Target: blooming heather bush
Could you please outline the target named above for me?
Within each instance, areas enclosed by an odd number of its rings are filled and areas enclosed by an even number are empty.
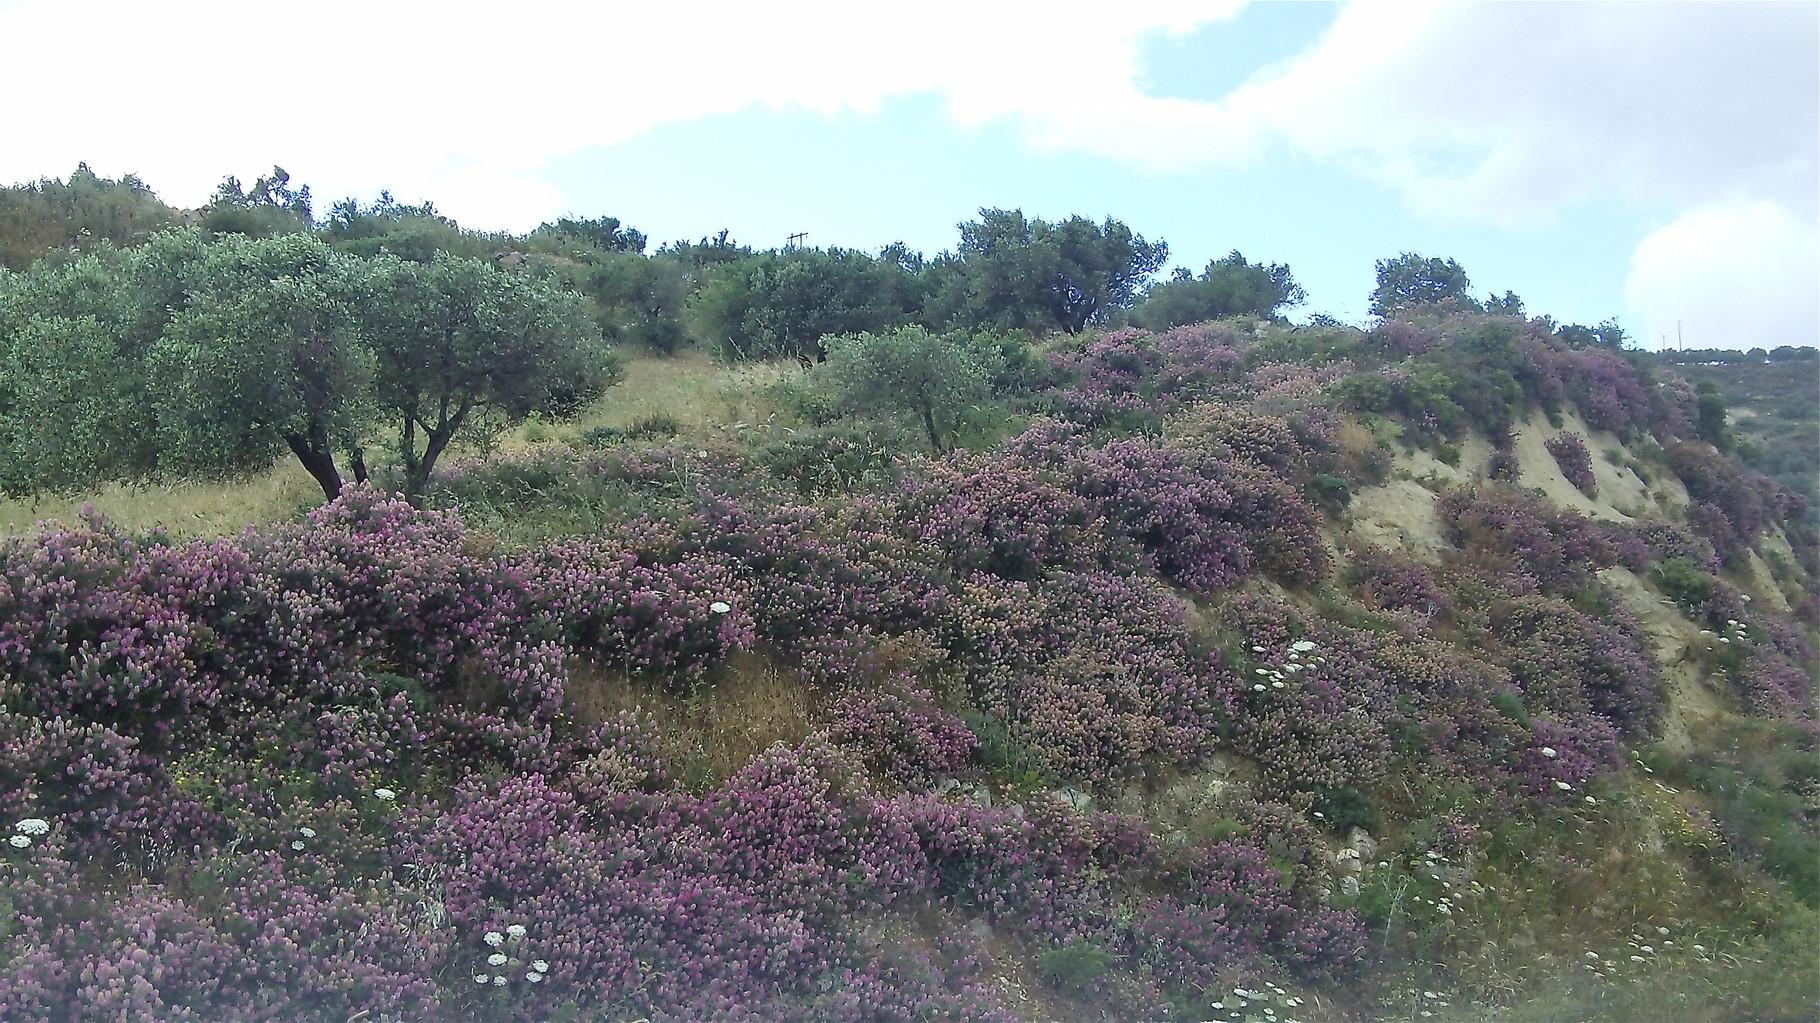
[[[1409,612],[1426,622],[1445,612],[1449,603],[1447,595],[1440,587],[1427,567],[1406,557],[1372,545],[1350,552],[1346,578],[1367,604],[1384,610]]]
[[[1537,594],[1495,602],[1486,612],[1490,635],[1498,644],[1497,659],[1508,667],[1522,688],[1525,702],[1534,713],[1545,709],[1570,720],[1591,713],[1601,716],[1622,732],[1633,737],[1649,735],[1664,709],[1649,641],[1636,619],[1618,606],[1607,606],[1597,619],[1566,601]]]
[[[1304,975],[1344,975],[1358,967],[1370,945],[1357,914],[1319,906],[1309,884],[1294,886],[1263,849],[1249,843],[1228,841],[1195,850],[1171,877],[1171,887],[1182,894],[1162,897],[1141,908],[1131,926],[1137,951],[1166,984],[1198,995],[1213,987],[1224,971],[1264,954]]]
[[[1090,780],[1109,780],[1150,756],[1176,761],[1197,756],[1232,703],[1232,684],[1213,655],[1198,650],[1186,625],[1186,605],[1160,585],[1106,573],[1059,573],[1034,585],[977,575],[963,583],[945,641],[967,667],[978,705],[989,715],[1008,722],[1014,735],[1058,774]]]
[[[1232,726],[1232,746],[1258,762],[1266,792],[1278,794],[1371,785],[1381,780],[1390,761],[1390,740],[1384,725],[1396,712],[1383,676],[1371,668],[1368,641],[1348,630],[1320,624],[1307,632],[1292,608],[1267,598],[1249,597],[1230,603],[1224,611],[1243,648],[1240,701]]]
[[[1661,420],[1658,403],[1651,395],[1647,378],[1637,367],[1615,352],[1594,348],[1557,351],[1558,372],[1567,394],[1589,426],[1629,438],[1656,428]]]
[[[1060,482],[1012,461],[963,455],[929,467],[924,477],[913,482],[899,507],[923,541],[935,546],[955,572],[986,572],[1008,579],[1032,580],[1054,568],[1082,569],[1106,566],[1113,555],[1085,499],[1064,489]]]
[[[1150,385],[1160,394],[1170,396],[1185,404],[1219,392],[1237,382],[1236,374],[1240,366],[1242,353],[1252,342],[1236,324],[1211,322],[1174,327],[1156,339],[1156,348],[1161,364]]]
[[[507,933],[507,922],[524,922],[528,947],[550,964],[546,981],[517,992],[516,1012],[537,1014],[571,997],[646,1014],[732,1013],[761,1019],[849,962],[844,921],[918,887],[922,877],[915,833],[856,785],[824,752],[775,749],[704,799],[674,789],[624,794],[588,808],[538,775],[464,786],[453,806],[409,856],[444,866],[447,913],[458,934]],[[478,939],[456,958],[494,955]]]
[[[1426,354],[1442,343],[1441,331],[1433,324],[1411,322],[1404,318],[1391,318],[1383,321],[1365,335],[1365,344],[1371,348],[1382,351],[1394,359]]]
[[[1665,446],[1669,465],[1686,487],[1690,498],[1687,519],[1689,526],[1710,541],[1721,560],[1730,566],[1744,557],[1757,537],[1784,517],[1793,505],[1786,490],[1759,473],[1747,473],[1726,457],[1705,444],[1676,442]]]
[[[1156,378],[1163,362],[1152,334],[1136,328],[1126,328],[1090,340],[1077,352],[1058,351],[1050,356],[1053,367],[1077,378],[1074,386],[1063,389],[1058,400],[1070,419],[1092,427],[1126,420],[1134,414],[1153,416],[1159,412],[1145,382]]]
[[[276,854],[228,856],[200,863],[189,883],[190,891],[215,894],[185,904],[154,886],[134,887],[117,893],[80,891],[72,883],[78,869],[52,841],[25,864],[0,863],[0,887],[26,926],[0,961],[0,1013],[5,1019],[49,1023],[96,1019],[173,1019],[344,1018],[361,1012],[419,1019],[437,1009],[435,985],[421,971],[426,949],[399,919],[346,891],[298,880]]]
[[[1061,351],[1050,356],[1053,364],[1076,379],[1074,385],[1060,389],[1056,400],[1069,419],[1087,426],[1100,426],[1160,415],[1233,386],[1242,361],[1239,349],[1249,344],[1231,325],[1205,324],[1174,328],[1160,337],[1135,328],[1121,329],[1087,341],[1076,351]]]
[[[1554,783],[1563,780],[1577,787],[1590,774],[1621,766],[1623,729],[1645,734],[1662,711],[1648,646],[1636,622],[1620,612],[1608,622],[1588,616],[1565,601],[1534,595],[1499,599],[1495,610],[1468,607],[1465,617],[1485,631],[1483,660],[1449,644],[1415,633],[1372,633],[1321,622],[1303,626],[1299,612],[1274,600],[1249,595],[1227,603],[1222,616],[1259,662],[1247,672],[1252,697],[1236,716],[1231,743],[1256,761],[1267,784],[1278,793],[1370,788],[1392,769],[1398,755],[1489,791],[1517,794],[1530,801],[1558,802],[1564,793]],[[1539,759],[1538,749],[1552,746],[1563,753],[1560,759]],[[1298,644],[1305,647],[1303,658],[1288,658]]]
[[[558,541],[523,555],[514,568],[525,579],[530,610],[556,625],[568,646],[592,651],[604,660],[641,671],[670,672],[686,678],[699,677],[708,667],[754,644],[757,634],[745,598],[749,591],[729,565],[701,559],[672,559],[679,537],[666,525],[641,521],[614,535],[579,537]]]
[[[1315,514],[1290,485],[1248,464],[1225,460],[1214,448],[1185,447],[1140,440],[1116,441],[1094,449],[1060,424],[1043,424],[1014,440],[1010,449],[1016,458],[1067,474],[1069,490],[1085,499],[1095,514],[1144,548],[1161,576],[1190,589],[1208,593],[1232,585],[1255,567],[1289,583],[1305,584],[1319,578],[1326,570],[1326,555],[1315,525]]]
[[[837,698],[829,710],[829,735],[835,742],[854,750],[875,775],[905,786],[926,785],[938,777],[956,772],[971,759],[980,742],[959,718],[935,705],[929,692],[916,686],[914,680],[904,679],[878,686],[852,689]]]
[[[162,763],[140,751],[138,741],[102,724],[81,724],[62,717],[42,718],[9,712],[0,716],[0,810],[16,819],[29,815],[56,820],[74,856],[116,862],[121,856],[143,864],[153,846],[186,848],[196,843],[210,844],[221,832],[223,821],[209,810],[175,791]]]
[[[1664,565],[1677,559],[1681,559],[1689,570],[1708,574],[1717,573],[1721,566],[1712,544],[1686,527],[1667,522],[1640,522],[1629,526],[1631,533],[1648,547],[1651,559]]]
[[[677,556],[724,564],[739,575],[760,639],[802,658],[811,675],[826,677],[854,671],[880,637],[925,627],[945,615],[952,594],[931,549],[900,533],[894,510],[869,500],[854,501],[833,515],[809,505],[751,508],[729,500],[708,500],[687,523]]]
[[[1747,651],[1742,662],[1730,671],[1734,689],[1748,712],[1765,717],[1782,715],[1812,718],[1813,680],[1809,670],[1800,665],[1814,665],[1814,660],[1796,660],[1782,654],[1769,644],[1756,644],[1746,641]]]
[[[1564,478],[1589,498],[1595,494],[1597,486],[1590,454],[1582,437],[1569,431],[1563,431],[1545,442],[1545,447],[1553,457]]]
[[[1618,563],[1621,552],[1612,530],[1573,511],[1559,509],[1532,493],[1500,484],[1452,487],[1436,501],[1436,511],[1444,523],[1449,541],[1463,553],[1461,558],[1495,572],[1521,573],[1549,592],[1572,592],[1589,584],[1595,571]]]

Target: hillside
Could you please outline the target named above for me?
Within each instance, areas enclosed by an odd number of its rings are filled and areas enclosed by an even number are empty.
[[[1820,787],[1813,695],[1816,544],[1801,497],[1754,475],[1700,438],[1700,392],[1673,372],[1561,336],[1546,322],[1435,305],[1362,329],[1240,320],[945,350],[927,333],[831,345],[826,364],[717,363],[700,356],[628,358],[623,380],[572,423],[534,422],[442,462],[419,509],[365,484],[293,522],[269,483],[175,496],[196,540],[103,514],[0,541],[0,790],[16,837],[0,862],[0,1018],[271,1019],[1360,1020],[1813,1019]],[[907,402],[902,352],[975,379],[931,406]]]

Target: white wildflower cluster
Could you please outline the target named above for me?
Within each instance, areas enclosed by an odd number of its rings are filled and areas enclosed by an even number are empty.
[[[1723,633],[1716,636],[1717,644],[1730,645],[1736,642],[1744,641],[1748,635],[1748,627],[1737,619],[1727,619]],[[1714,637],[1715,633],[1711,630],[1704,629],[1699,632],[1702,637]],[[1710,641],[1707,649],[1712,650]]]
[[[727,614],[733,609],[729,603],[722,601],[714,601],[709,605],[710,611],[716,614]]]
[[[1411,896],[1415,902],[1430,906],[1443,915],[1450,916],[1458,906],[1455,899],[1453,882],[1447,879],[1449,868],[1453,866],[1452,860],[1438,850],[1430,849],[1425,854],[1417,869],[1425,876],[1440,883],[1443,893],[1436,898],[1431,899],[1421,895]]]
[[[397,792],[389,788],[381,787],[375,789],[373,792],[374,797],[384,802],[392,802],[396,800],[398,796]]]
[[[25,818],[14,825],[14,834],[9,838],[9,842],[12,847],[20,849],[26,848],[33,844],[33,839],[47,834],[51,829],[48,821],[38,818]]]
[[[521,924],[510,924],[503,931],[489,930],[483,934],[483,942],[492,949],[485,962],[489,970],[475,972],[473,978],[476,984],[502,987],[510,983],[513,974],[527,965],[522,957],[527,928]],[[544,981],[550,969],[549,961],[541,958],[530,961],[522,979],[535,985]]]
[[[1311,656],[1318,647],[1313,641],[1304,639],[1290,643],[1285,663],[1279,667],[1266,665],[1255,669],[1255,673],[1266,681],[1255,682],[1252,687],[1253,692],[1264,692],[1270,689],[1282,690],[1300,673],[1312,670],[1313,666],[1325,663],[1323,658]],[[1269,653],[1266,647],[1254,645],[1250,648],[1253,653],[1260,654]]]
[[[1451,1004],[1449,992],[1442,990],[1424,990],[1409,989],[1408,993],[1412,1004],[1421,1007],[1414,1014],[1419,1018],[1432,1018],[1436,1016],[1435,1008],[1448,1008]]]
[[[295,851],[303,851],[306,847],[306,840],[314,840],[318,834],[313,828],[306,826],[297,828],[297,834],[301,837],[292,841],[289,846]]]
[[[1698,943],[1678,944],[1672,936],[1674,932],[1667,926],[1642,927],[1630,935],[1625,948],[1607,956],[1595,950],[1588,950],[1584,953],[1586,969],[1595,977],[1605,980],[1615,979],[1625,969],[1637,966],[1646,966],[1662,962],[1662,957],[1677,953],[1691,956],[1701,962],[1710,962],[1714,960],[1707,946]]]
[[[1210,1003],[1210,1009],[1226,1013],[1229,1020],[1264,1020],[1270,1023],[1302,1023],[1287,1011],[1302,1006],[1305,1001],[1299,996],[1295,996],[1276,984],[1267,984],[1253,989],[1239,987],[1232,989],[1231,994]]]

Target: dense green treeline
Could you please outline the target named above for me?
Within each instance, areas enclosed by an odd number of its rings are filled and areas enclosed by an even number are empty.
[[[1169,251],[1115,219],[1044,221],[1017,210],[987,209],[960,226],[957,247],[929,258],[898,243],[873,252],[835,247],[756,250],[720,234],[648,248],[648,236],[612,217],[557,219],[523,235],[469,231],[427,202],[341,200],[319,217],[310,191],[279,168],[247,185],[229,176],[201,210],[173,210],[136,178],[102,179],[83,164],[69,177],[0,190],[0,489],[11,495],[82,488],[100,480],[228,474],[263,467],[288,449],[332,498],[346,471],[364,481],[369,450],[387,450],[408,494],[420,496],[441,454],[460,438],[483,443],[514,421],[575,411],[617,378],[614,345],[668,354],[693,345],[729,358],[824,361],[837,346],[868,353],[884,380],[848,388],[915,412],[932,447],[943,448],[946,407],[996,365],[1016,365],[1023,340],[1132,326],[1155,333],[1217,319],[1274,320],[1306,298],[1287,264],[1254,263],[1238,252],[1157,281]],[[1511,344],[1490,327],[1486,342],[1402,375],[1357,378],[1343,397],[1363,407],[1398,407],[1443,436],[1470,424],[1501,436],[1519,386]],[[1522,323],[1523,301],[1511,291],[1477,300],[1458,262],[1408,253],[1378,262],[1373,315],[1398,318],[1423,309],[1491,314]],[[1543,316],[1545,328],[1570,346],[1621,351],[1626,339],[1615,323],[1558,326]],[[1799,474],[1812,463],[1780,433],[1747,447],[1775,475]],[[1708,381],[1700,403],[1698,436],[1728,449],[1726,398]],[[938,362],[959,352],[967,368],[902,392],[896,388],[928,366],[901,362],[904,353]],[[1463,406],[1448,396],[1463,389],[1477,396]],[[893,339],[856,347],[853,338]]]
[[[281,167],[249,184],[226,178],[205,207],[184,213],[164,205],[137,178],[101,179],[83,166],[65,183],[51,180],[0,190],[0,252],[8,269],[23,270],[39,257],[68,258],[67,252],[106,242],[125,248],[140,244],[161,228],[193,225],[212,238],[233,234],[255,239],[295,233],[314,234],[335,251],[366,258],[385,253],[410,262],[428,262],[439,253],[485,259],[552,279],[588,297],[607,337],[665,352],[693,342],[733,357],[822,357],[821,337],[916,324],[937,331],[958,329],[1072,333],[1129,319],[1153,328],[1226,316],[1271,317],[1304,299],[1285,264],[1250,264],[1238,252],[1210,264],[1198,278],[1181,269],[1171,281],[1151,285],[1169,250],[1110,217],[1098,223],[1077,215],[1054,224],[1013,210],[982,209],[978,220],[960,225],[956,249],[928,258],[897,243],[874,253],[851,249],[794,247],[758,251],[720,235],[666,244],[647,254],[648,236],[610,217],[558,219],[522,236],[466,230],[427,202],[412,205],[385,194],[373,204],[344,199],[319,218],[308,186],[295,185]]]

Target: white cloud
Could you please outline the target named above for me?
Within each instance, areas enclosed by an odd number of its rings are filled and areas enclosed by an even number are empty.
[[[1036,145],[1077,148],[1087,138],[1130,155],[1158,134],[1226,117],[1214,107],[1143,98],[1134,87],[1141,38],[1233,14],[1238,0],[1166,0],[1111,9],[1081,0],[1025,6],[944,0],[891,7],[819,0],[641,5],[526,0],[505,11],[495,4],[320,2],[305,9],[204,0],[175,6],[101,0],[76,7],[48,0],[0,4],[0,182],[62,174],[84,159],[102,174],[138,173],[171,202],[198,205],[226,172],[249,179],[278,162],[326,199],[389,188],[403,200],[431,197],[450,214],[483,227],[525,227],[561,208],[547,188],[511,198],[430,193],[449,174],[523,180],[557,155],[623,141],[659,125],[758,106],[871,111],[888,97],[944,92],[957,121],[973,126],[1012,116],[1024,118]]]
[[[1320,45],[1273,78],[1244,87],[1226,105],[1257,129],[1312,155],[1342,160],[1401,190],[1413,207],[1430,214],[1514,226],[1554,214],[1576,199],[1613,198],[1678,207],[1737,197],[1766,198],[1812,211],[1820,88],[1813,41],[1820,21],[1809,4],[1433,4],[1355,5],[1344,10]]]
[[[1178,0],[1110,5],[1073,0],[1027,5],[948,0],[889,6],[818,0],[641,5],[523,0],[506,16],[495,4],[323,1],[305,9],[200,0],[175,6],[103,0],[81,5],[25,0],[0,9],[0,181],[60,173],[87,159],[105,174],[136,170],[178,202],[199,203],[224,172],[252,176],[278,161],[326,194],[386,187],[412,198],[453,168],[483,164],[500,174],[524,174],[579,148],[614,144],[660,125],[754,106],[870,111],[890,97],[939,92],[965,127],[1014,118],[1035,147],[1090,151],[1150,170],[1169,171],[1256,158],[1270,142],[1350,166],[1395,186],[1422,212],[1516,225],[1601,192],[1682,206],[1736,195],[1812,203],[1816,123],[1815,10],[1810,4],[1360,4],[1345,9],[1319,44],[1218,103],[1150,97],[1139,91],[1143,39],[1233,17],[1240,0]]]
[[[1817,344],[1816,323],[1820,323],[1820,233],[1774,204],[1757,201],[1709,206],[1691,212],[1648,236],[1635,250],[1624,296],[1634,315],[1645,324],[1645,336],[1635,339],[1645,347],[1675,346],[1678,333],[1688,348],[1751,348]]]
[[[304,8],[199,0],[174,6],[131,0],[0,0],[0,182],[64,174],[84,159],[102,174],[138,173],[171,202],[198,205],[226,172],[248,179],[280,163],[327,201],[388,188],[405,202],[428,198],[471,227],[523,229],[566,209],[561,194],[538,178],[550,160],[586,147],[613,145],[660,125],[753,107],[870,112],[891,97],[937,93],[961,126],[1015,123],[1034,148],[1093,152],[1155,173],[1214,167],[1287,151],[1362,173],[1397,190],[1411,208],[1432,218],[1521,229],[1589,202],[1624,205],[1669,224],[1636,250],[1629,294],[1645,315],[1708,322],[1708,312],[1659,313],[1665,301],[1774,251],[1790,266],[1811,267],[1816,216],[1817,9],[1813,4],[1354,4],[1302,55],[1269,69],[1216,104],[1143,95],[1143,40],[1233,17],[1239,0],[1015,4],[946,0],[886,6],[827,0],[712,0],[670,5],[524,0],[512,6],[323,0]],[[1794,301],[1777,331],[1813,333],[1813,302],[1766,283],[1762,301]],[[1740,254],[1728,263],[1701,239]],[[1744,273],[1745,283],[1793,278]]]

